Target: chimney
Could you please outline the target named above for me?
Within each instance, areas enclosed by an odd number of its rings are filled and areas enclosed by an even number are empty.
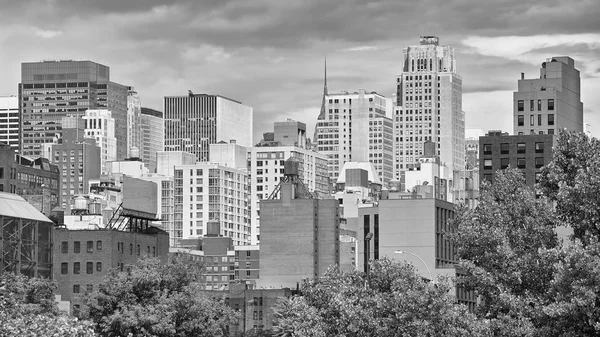
[[[521,72],[521,80],[524,80],[524,72]]]

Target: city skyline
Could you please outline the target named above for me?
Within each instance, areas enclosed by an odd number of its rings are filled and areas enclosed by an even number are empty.
[[[600,135],[600,118],[593,114],[600,106],[600,97],[594,94],[600,87],[600,27],[596,19],[600,11],[591,1],[565,4],[508,2],[493,8],[478,8],[475,2],[458,2],[405,4],[390,2],[354,3],[297,3],[260,1],[251,3],[173,1],[166,5],[161,1],[93,2],[45,1],[34,6],[28,1],[4,4],[0,40],[12,51],[1,56],[3,79],[0,83],[0,95],[16,95],[21,63],[51,59],[91,60],[109,66],[116,82],[135,86],[139,92],[143,106],[161,110],[164,96],[183,95],[189,90],[198,93],[218,94],[233,98],[255,109],[254,140],[270,129],[271,121],[291,118],[307,123],[307,133],[311,136],[320,108],[323,80],[323,57],[328,57],[328,84],[330,93],[368,89],[391,98],[395,76],[401,72],[402,47],[417,43],[420,35],[438,35],[441,45],[452,45],[456,50],[459,72],[463,78],[463,109],[466,113],[466,128],[512,130],[512,94],[522,71],[527,79],[538,76],[541,62],[552,56],[565,55],[572,57],[581,73],[585,123],[591,124],[594,137]],[[97,43],[99,35],[109,43]],[[435,5],[436,11],[426,10]]]

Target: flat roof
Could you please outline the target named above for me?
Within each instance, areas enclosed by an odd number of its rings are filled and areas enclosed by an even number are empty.
[[[34,220],[39,221],[52,223],[53,222],[42,213],[20,196],[18,195],[4,192],[0,192],[0,215],[5,216]]]

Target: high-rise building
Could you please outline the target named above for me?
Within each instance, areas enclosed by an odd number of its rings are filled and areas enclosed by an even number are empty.
[[[284,146],[296,146],[304,148],[306,147],[306,124],[291,119],[281,122],[274,122],[274,141],[280,143]]]
[[[251,107],[244,105],[240,102],[219,95],[195,94],[191,93],[186,96],[168,96],[164,98],[165,142],[164,151],[182,151],[194,153],[198,161],[209,162],[209,145],[222,141],[228,142],[235,139],[237,144],[248,147],[252,147],[252,118],[253,112]]]
[[[336,180],[345,162],[370,162],[374,164],[380,178],[385,182],[392,180],[393,166],[393,147],[392,120],[386,116],[386,101],[385,97],[374,92],[369,92],[362,90],[352,93],[346,92],[325,95],[322,111],[318,118],[315,130],[315,142],[317,151],[324,154],[328,157],[328,173],[332,181]]]
[[[432,36],[421,36],[420,45],[409,46],[403,49],[403,71],[396,79],[396,105],[394,109],[394,178],[400,179],[401,171],[412,168],[418,164],[419,157],[423,155],[424,141],[431,140],[436,144],[437,154],[440,158],[441,162],[446,164],[450,170],[463,170],[465,166],[465,118],[462,109],[462,77],[457,73],[456,62],[453,48],[449,46],[440,46],[438,37]]]
[[[100,109],[104,108],[110,110],[116,123],[117,153],[117,159],[127,158],[127,87],[110,81],[110,71],[109,67],[90,61],[69,61],[49,61],[22,63],[21,70],[21,82],[19,86],[19,94],[21,153],[25,155],[42,156],[42,144],[51,143],[60,136],[62,131],[61,118],[72,115],[83,116],[87,109]]]
[[[62,137],[55,142],[50,144],[45,144],[42,153],[44,157],[49,159],[52,163],[58,165],[61,172],[60,191],[60,204],[65,212],[65,214],[69,214],[74,204],[73,198],[79,194],[87,194],[90,190],[90,180],[99,180],[101,171],[101,158],[100,149],[96,144],[95,138],[88,138],[84,137],[84,122],[82,118],[73,116],[61,118],[62,132]]]
[[[164,124],[163,113],[159,111],[143,107],[141,109],[140,125],[141,135],[141,144],[140,153],[143,161],[151,172],[156,172],[156,153],[159,151],[163,151],[164,145]]]
[[[197,163],[193,165],[174,166],[174,227],[170,234],[172,245],[177,247],[179,240],[203,237],[206,233],[208,222],[215,222],[220,224],[220,235],[232,238],[234,245],[245,245],[250,243],[250,222],[247,210],[247,203],[248,179],[245,171],[210,163]]]
[[[17,96],[2,96],[0,99],[0,142],[5,144],[16,150],[19,148],[19,102]]]
[[[521,78],[518,82],[518,91],[514,92],[514,121],[514,135],[540,134],[558,134],[560,130],[565,129],[570,131],[583,132],[584,128],[583,117],[583,107],[580,96],[580,72],[576,69],[574,60],[566,56],[553,57],[542,63],[540,70],[540,77],[535,79],[525,79],[525,75],[521,72]]]
[[[108,169],[107,167],[108,163],[117,160],[117,152],[115,132],[115,121],[109,110],[103,109],[100,110],[88,109],[83,117],[85,124],[85,136],[93,138],[96,140],[96,145],[100,147],[101,159],[101,173],[106,174]]]
[[[131,149],[135,147],[141,150],[141,100],[138,94],[134,89],[134,87],[130,86],[127,89],[127,153],[128,157],[131,157]]]

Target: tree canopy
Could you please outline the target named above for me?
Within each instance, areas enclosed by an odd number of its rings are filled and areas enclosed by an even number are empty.
[[[173,255],[166,264],[155,258],[147,258],[140,260],[138,264],[130,266],[122,272],[113,269],[99,287],[99,291],[88,299],[86,303],[87,310],[86,315],[93,321],[98,332],[105,336],[126,336],[130,334],[134,336],[226,336],[228,326],[234,323],[237,317],[235,312],[226,306],[223,300],[216,300],[204,293],[200,286],[202,271],[202,266],[185,255]]]

